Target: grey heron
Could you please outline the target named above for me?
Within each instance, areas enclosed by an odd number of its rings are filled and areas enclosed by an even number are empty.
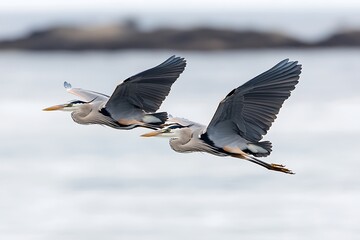
[[[272,145],[270,141],[260,141],[270,128],[285,100],[289,97],[292,90],[294,90],[299,78],[301,71],[301,66],[297,61],[293,62],[285,59],[270,69],[250,80],[241,86],[232,90],[220,103],[208,127],[185,119],[177,118],[170,118],[167,126],[161,129],[141,135],[145,137],[161,136],[170,137],[170,145],[173,150],[180,153],[193,152],[205,152],[219,156],[229,156],[250,161],[271,170],[292,174],[294,173],[283,165],[268,163],[260,160],[256,157],[264,157],[269,155],[272,150]]]
[[[72,118],[76,123],[83,124],[99,124],[118,129],[132,129],[136,127],[142,127],[154,129],[158,129],[167,120],[168,116],[166,112],[156,112],[170,91],[172,85],[183,71],[186,65],[185,59],[180,57],[172,56],[159,65],[130,77],[117,86],[111,96],[100,93],[79,88],[72,88],[71,84],[64,82],[64,86],[68,92],[77,96],[83,100],[77,100],[64,104],[57,105],[43,109],[45,111],[59,110],[66,111],[71,111]]]

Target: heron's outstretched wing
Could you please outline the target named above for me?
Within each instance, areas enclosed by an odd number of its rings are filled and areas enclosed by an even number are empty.
[[[64,86],[68,92],[77,96],[81,98],[85,101],[89,102],[94,100],[107,101],[109,98],[109,96],[105,95],[104,94],[88,90],[86,90],[79,88],[72,88],[71,84],[67,82],[64,82]]]
[[[164,62],[157,66],[135,75],[127,79],[122,83],[117,86],[114,92],[106,104],[105,108],[115,120],[122,117],[122,112],[128,112],[132,110],[131,108],[141,109],[147,112],[153,112],[157,111],[165,98],[169,93],[172,85],[183,71],[186,65],[185,59],[183,58],[172,56]]]
[[[290,93],[298,82],[299,76],[301,72],[301,66],[296,62],[291,62],[287,59],[282,61],[270,69],[247,82],[241,86],[231,91],[220,103],[207,129],[207,135],[215,144],[224,146],[229,144],[233,141],[240,141],[239,137],[254,142],[258,142],[271,126],[284,101],[290,96]]]

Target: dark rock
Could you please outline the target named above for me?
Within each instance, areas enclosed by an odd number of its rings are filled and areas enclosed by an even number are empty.
[[[318,46],[337,47],[351,47],[360,46],[360,31],[358,30],[352,30],[350,31],[345,31],[333,34],[333,35],[326,39],[317,43],[316,45]]]
[[[188,50],[217,50],[240,49],[281,48],[329,47],[338,46],[360,46],[360,31],[352,31],[337,33],[322,41],[310,44],[293,38],[280,33],[268,32],[261,32],[246,30],[240,31],[228,29],[204,28],[182,29],[166,28],[156,29],[152,31],[142,31],[138,29],[136,24],[131,24],[127,23],[122,25],[117,25],[101,26],[77,28],[73,27],[56,27],[33,32],[27,36],[17,39],[5,41],[0,41],[0,49],[48,50],[71,50],[75,51],[86,50],[107,50],[130,49],[165,49]]]

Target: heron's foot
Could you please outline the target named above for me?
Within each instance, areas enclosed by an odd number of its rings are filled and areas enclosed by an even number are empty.
[[[279,164],[275,164],[271,163],[270,165],[271,165],[270,171],[271,170],[277,171],[289,174],[296,174],[290,170],[284,167],[286,166]]]

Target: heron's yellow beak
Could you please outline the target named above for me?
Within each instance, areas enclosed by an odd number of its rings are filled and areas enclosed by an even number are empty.
[[[67,106],[63,104],[64,105],[56,105],[49,107],[43,109],[43,111],[50,111],[61,110],[65,107]]]
[[[159,135],[163,133],[165,131],[161,130],[158,130],[154,131],[147,133],[141,135],[141,137],[154,137]]]

